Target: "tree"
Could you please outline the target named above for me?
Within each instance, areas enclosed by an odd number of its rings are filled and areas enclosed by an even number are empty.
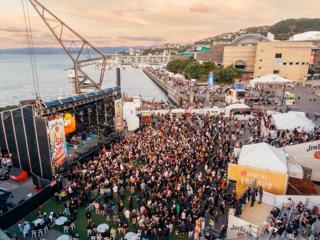
[[[227,84],[233,83],[236,78],[240,78],[242,75],[242,71],[239,70],[234,68],[233,66],[229,66],[221,69],[219,69],[214,72],[217,82],[222,83],[229,83]]]
[[[201,71],[200,78],[197,80],[202,81],[207,81],[208,77],[208,74],[209,76],[210,72],[214,72],[214,71],[216,68],[215,64],[212,62],[203,62],[205,63],[201,64]]]
[[[166,69],[171,72],[176,73],[177,73],[180,68],[180,65],[182,60],[180,59],[175,59],[173,60],[172,60],[167,64]]]
[[[201,67],[199,63],[195,62],[192,63],[186,66],[184,73],[185,77],[192,79],[199,79],[201,75]]]

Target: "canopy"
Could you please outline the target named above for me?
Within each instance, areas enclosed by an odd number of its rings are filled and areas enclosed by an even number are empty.
[[[229,116],[231,111],[235,109],[243,110],[244,109],[250,109],[250,107],[249,106],[245,104],[237,103],[238,104],[233,104],[229,105],[226,107],[225,108],[225,112],[226,116]]]
[[[272,120],[278,130],[287,130],[292,131],[296,128],[299,132],[303,131],[308,132],[312,132],[315,126],[313,122],[305,116],[305,114],[306,113],[302,112],[291,111],[287,113],[280,113],[272,115]]]
[[[269,74],[271,75],[267,75],[257,78],[253,79],[249,82],[249,86],[251,87],[255,87],[258,84],[279,84],[292,83],[293,81],[279,76],[274,74]]]
[[[238,164],[247,166],[271,171],[284,173],[288,173],[288,169],[286,155],[284,151],[280,149],[274,147],[266,143],[262,142],[263,143],[252,144],[243,146],[240,154]]]

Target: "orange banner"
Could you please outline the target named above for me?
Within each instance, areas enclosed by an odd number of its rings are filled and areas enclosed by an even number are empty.
[[[73,132],[76,131],[76,124],[75,115],[73,114],[68,113],[64,114],[64,130],[65,134],[68,134]]]
[[[264,191],[275,194],[283,195],[286,191],[288,178],[288,175],[283,173],[273,172],[266,170],[235,164],[229,164],[228,171],[228,179],[231,180],[236,181],[236,191],[237,197],[240,197],[247,188],[252,186],[257,187],[262,186]]]

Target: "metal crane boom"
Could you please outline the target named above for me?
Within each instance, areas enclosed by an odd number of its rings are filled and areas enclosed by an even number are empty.
[[[78,33],[70,27],[44,6],[36,0],[28,0],[31,4],[45,23],[51,32],[63,48],[73,62],[74,75],[72,74],[74,79],[75,87],[75,92],[78,94],[84,92],[88,90],[95,90],[100,89],[104,78],[105,69],[106,65],[106,58],[104,54],[85,39]],[[100,74],[98,79],[94,80],[94,78],[89,76],[88,69],[84,68],[89,65],[87,63],[96,64],[97,62],[98,61],[101,66],[100,69]],[[71,39],[67,39],[67,35],[72,37]],[[89,56],[92,54],[96,56],[93,57]]]

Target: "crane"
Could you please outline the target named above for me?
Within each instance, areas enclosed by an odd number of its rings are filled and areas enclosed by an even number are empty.
[[[95,47],[83,37],[60,19],[37,0],[29,0],[29,1],[59,43],[70,58],[73,63],[72,69],[68,71],[68,75],[74,82],[75,93],[78,94],[92,90],[96,90],[100,89],[103,82],[107,59],[105,55],[100,50]],[[92,77],[88,68],[87,70],[88,65],[99,65],[99,77]]]

